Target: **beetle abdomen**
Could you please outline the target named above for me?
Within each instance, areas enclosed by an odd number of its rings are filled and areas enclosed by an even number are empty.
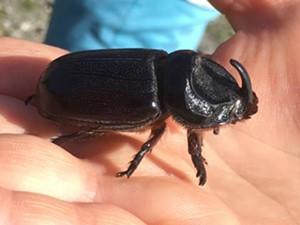
[[[107,124],[111,130],[113,125],[119,128],[123,126],[129,129],[131,124],[136,127],[154,120],[161,114],[161,110],[158,91],[157,77],[162,75],[160,64],[160,60],[167,56],[167,52],[156,50],[144,50],[124,49],[120,51],[109,50],[82,52],[70,54],[62,57],[52,62],[42,78],[38,90],[38,103],[41,113],[54,119],[57,115],[59,120],[66,119],[90,123],[99,123],[104,129]]]

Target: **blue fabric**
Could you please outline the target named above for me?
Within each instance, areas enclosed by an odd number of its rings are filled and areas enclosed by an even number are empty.
[[[198,6],[185,0],[161,0],[157,1],[149,0],[56,0],[45,43],[53,45],[73,51],[89,49],[110,48],[158,48],[173,51],[177,49],[196,49],[197,46],[205,30],[207,23],[219,14],[216,10]]]

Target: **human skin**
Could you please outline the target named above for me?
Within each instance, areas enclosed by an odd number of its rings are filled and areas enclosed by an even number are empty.
[[[128,162],[147,138],[148,132],[136,133],[114,134],[90,139],[86,141],[69,143],[62,148],[50,142],[50,137],[58,135],[59,129],[55,123],[41,117],[33,106],[25,106],[23,101],[34,92],[38,79],[51,60],[66,53],[64,50],[20,40],[6,38],[0,39],[0,220],[0,224],[7,225],[68,224],[77,225],[128,225],[200,225],[295,225],[300,223],[300,89],[299,82],[300,58],[300,0],[235,0],[218,1],[210,1],[225,14],[237,32],[235,36],[218,48],[212,57],[237,76],[235,70],[230,67],[228,62],[230,58],[238,59],[247,69],[252,79],[254,89],[259,98],[259,112],[249,120],[233,125],[222,127],[218,136],[206,131],[204,139],[204,155],[207,160],[208,183],[203,187],[198,186],[195,171],[187,151],[186,132],[183,128],[169,119],[166,133],[150,155],[146,156],[139,167],[130,179],[116,178],[114,173],[126,169]]]

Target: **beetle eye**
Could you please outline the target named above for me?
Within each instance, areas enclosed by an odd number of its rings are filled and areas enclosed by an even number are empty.
[[[232,115],[238,119],[242,119],[245,112],[245,106],[239,98],[235,103],[233,108],[232,111]]]
[[[247,119],[245,118],[250,118],[248,112],[249,107],[248,106],[247,102],[246,102],[241,99],[237,99],[239,100],[236,100],[232,107],[230,115],[231,115],[231,123],[235,123],[238,120]]]

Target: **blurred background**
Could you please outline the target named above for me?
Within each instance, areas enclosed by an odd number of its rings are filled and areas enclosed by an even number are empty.
[[[8,36],[15,37],[38,42],[43,42],[48,26],[54,0],[0,0],[0,36]],[[218,45],[228,39],[234,33],[231,27],[223,16],[220,16],[210,23],[207,28],[203,39],[199,41],[199,50],[209,53],[213,52]]]

